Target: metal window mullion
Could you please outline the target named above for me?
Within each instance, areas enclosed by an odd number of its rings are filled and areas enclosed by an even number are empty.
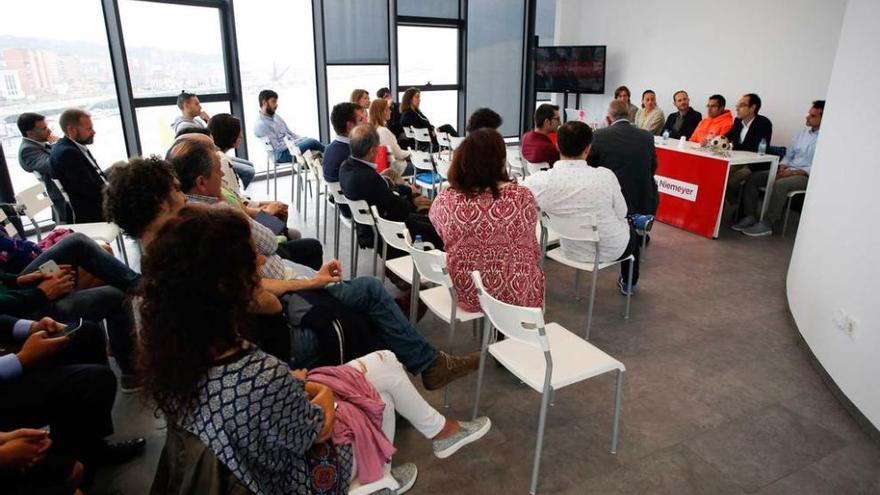
[[[117,99],[119,108],[127,154],[133,156],[141,154],[141,149],[131,81],[125,48],[117,0],[103,0],[101,1],[110,54],[112,71],[117,94]]]

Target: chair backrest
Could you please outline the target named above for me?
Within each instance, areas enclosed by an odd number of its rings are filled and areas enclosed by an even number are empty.
[[[595,214],[586,214],[575,217],[562,217],[545,211],[541,211],[541,220],[544,226],[555,231],[561,238],[578,241],[587,241],[597,243],[599,242],[599,235]]]
[[[303,155],[307,167],[319,182],[319,183],[323,180],[322,173],[322,161],[321,157],[317,155],[311,150],[307,150]]]
[[[478,299],[482,310],[496,329],[508,337],[539,349],[545,352],[549,351],[549,340],[546,335],[542,309],[536,308],[515,306],[499,301],[490,295],[483,284],[479,270],[470,273],[476,287]]]
[[[415,133],[412,126],[404,126],[403,129],[405,137],[409,139],[415,139]]]
[[[325,182],[328,190],[333,199],[336,204],[348,204],[349,200],[343,195],[339,182]]]
[[[369,204],[364,200],[353,200],[349,199],[348,204],[352,214],[352,218],[355,223],[363,225],[374,226],[374,221]]]
[[[413,128],[414,135],[414,139],[418,142],[423,143],[431,143],[431,138],[430,133],[428,128]]]
[[[565,108],[566,121],[578,121],[585,122],[586,116],[585,111],[579,109]]]
[[[384,242],[390,246],[405,252],[409,252],[409,248],[406,243],[404,237],[404,233],[406,230],[406,225],[402,222],[396,222],[382,218],[379,213],[376,207],[372,205],[371,210],[375,224]]]
[[[526,170],[524,169],[521,154],[518,148],[507,148],[507,160],[509,171],[512,173],[517,173],[520,175],[526,175]]]
[[[521,160],[526,164],[527,170],[530,175],[545,170],[549,169],[549,163],[545,162],[540,162],[536,163],[530,162],[526,160]]]
[[[430,152],[414,150],[411,153],[410,159],[414,167],[419,170],[433,171],[434,169]]]
[[[406,244],[407,250],[411,255],[414,263],[422,279],[431,282],[442,285],[450,289],[453,289],[453,283],[447,269],[446,257],[446,253],[437,249],[433,249],[426,251],[414,248],[412,238],[408,230],[404,230],[404,241]]]
[[[0,225],[2,225],[4,229],[10,238],[14,238],[18,233],[16,228],[8,218],[5,212],[0,208]]]
[[[451,149],[451,145],[450,134],[443,132],[438,131],[436,134],[437,141],[439,146],[443,148]]]
[[[52,207],[52,202],[47,193],[43,184],[39,183],[23,190],[14,197],[18,204],[24,207],[24,213],[30,219],[32,223],[35,223],[35,217],[42,212]]]
[[[444,178],[444,179],[448,177],[449,170],[451,166],[451,161],[445,158],[441,158],[436,161],[437,172],[440,176]]]
[[[285,137],[284,140],[286,146],[291,155],[298,163],[302,164],[306,163],[303,153],[295,143],[290,137]]]
[[[767,151],[766,149],[767,154],[778,156],[780,159],[784,158],[787,152],[787,148],[784,146],[768,146]]]
[[[262,139],[265,150],[266,150],[267,162],[270,166],[275,163],[275,151],[268,137]]]
[[[463,137],[450,136],[449,141],[450,139],[450,148],[453,150],[457,149],[462,142],[463,142],[465,138]]]
[[[70,199],[66,191],[61,183],[58,179],[53,178],[51,179],[56,188],[62,195],[64,199],[68,204],[70,203]],[[44,187],[45,189],[45,183],[44,185],[43,183]]]

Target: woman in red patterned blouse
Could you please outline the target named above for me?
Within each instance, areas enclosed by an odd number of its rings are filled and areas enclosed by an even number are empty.
[[[451,187],[440,194],[433,203],[429,216],[445,245],[448,267],[457,294],[459,307],[467,311],[481,311],[470,273],[479,270],[485,285],[491,295],[504,302],[519,306],[542,307],[544,302],[544,276],[540,263],[540,250],[536,236],[537,204],[531,192],[508,178],[506,170],[506,149],[502,136],[493,130],[481,129],[470,134],[455,152],[448,176]]]

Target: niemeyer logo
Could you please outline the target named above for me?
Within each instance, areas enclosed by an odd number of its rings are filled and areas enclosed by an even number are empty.
[[[657,183],[659,191],[660,192],[686,200],[694,202],[696,201],[698,190],[698,185],[677,180],[662,176],[655,175],[655,182]]]

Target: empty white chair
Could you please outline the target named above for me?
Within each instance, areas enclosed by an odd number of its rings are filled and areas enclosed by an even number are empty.
[[[35,228],[38,240],[41,240],[41,234],[35,217],[47,209],[52,208],[52,203],[43,184],[36,184],[18,193],[15,198],[23,213]],[[128,259],[122,232],[116,224],[107,222],[94,222],[96,223],[66,224],[63,227],[82,234],[92,239],[109,243],[115,242],[122,255],[124,261],[128,266]],[[60,182],[56,181],[56,185],[66,201],[69,203],[69,199]]]
[[[464,137],[450,136],[450,146],[453,151],[457,149],[462,142],[463,142],[465,138]]]
[[[272,172],[272,178],[274,182],[274,198],[277,202],[277,163],[275,157],[275,152],[268,138],[263,138],[263,142],[266,152],[266,193],[268,194],[270,190],[270,169]]]
[[[788,193],[787,198],[786,204],[782,231],[781,236],[784,237],[786,233],[787,229],[788,221],[791,209],[791,206],[793,198],[799,195],[805,195],[807,190],[796,190]],[[643,242],[642,250],[646,249]]]
[[[436,170],[431,154],[429,152],[413,150],[410,158],[415,170],[415,183],[420,187],[428,190],[435,195],[441,179],[437,177]],[[428,179],[418,177],[422,173],[427,173]]]
[[[387,250],[389,246],[405,252],[409,251],[408,247],[404,239],[404,232],[407,228],[403,222],[396,222],[382,218],[379,213],[376,207],[372,205],[371,210],[374,218],[375,226],[378,230],[379,234],[383,240],[383,247],[382,258],[386,267],[399,277],[408,283],[412,284],[414,267],[411,255],[402,256],[394,259],[388,259]],[[385,278],[385,270],[382,270],[381,278],[384,284]]]
[[[518,148],[507,148],[507,155],[508,173],[511,178],[519,176],[518,177],[524,178],[527,174],[526,168],[524,167],[521,154]]]
[[[458,308],[458,302],[452,279],[447,269],[445,252],[435,249],[428,243],[424,243],[430,250],[421,250],[413,246],[410,234],[407,229],[404,233],[404,240],[412,257],[416,272],[413,277],[411,302],[413,300],[412,308],[417,308],[415,301],[422,300],[430,311],[449,324],[449,330],[447,352],[452,352],[456,322],[476,321],[484,315],[480,312],[469,312]],[[419,290],[421,279],[438,285],[427,290]],[[448,388],[444,395],[444,407],[448,407]],[[411,309],[411,320],[415,325],[415,314]]]
[[[575,268],[575,296],[579,298],[579,278],[580,270],[592,272],[592,280],[585,337],[588,341],[590,335],[593,310],[599,270],[613,266],[628,260],[633,262],[635,258],[631,255],[621,260],[606,262],[599,262],[599,248],[600,240],[595,215],[590,214],[575,218],[562,217],[545,212],[541,212],[541,220],[547,228],[557,232],[561,238],[568,240],[589,242],[593,243],[596,255],[592,263],[584,263],[569,259],[564,255],[561,247],[549,251],[545,254],[551,259],[568,266]],[[631,296],[631,289],[626,297],[626,307],[624,317],[629,319]],[[630,264],[628,275],[628,287],[632,288],[632,264]]]
[[[438,186],[439,191],[442,191],[444,187],[449,185],[448,180],[448,176],[451,165],[451,160],[449,159],[441,158],[436,161],[436,167],[437,173],[441,182]]]
[[[441,154],[445,151],[447,153],[447,157],[451,160],[452,150],[451,138],[450,134],[445,132],[437,131],[436,136],[437,141],[439,150],[439,154]]]
[[[348,229],[354,229],[352,222],[349,218],[342,216],[340,209],[340,205],[347,205],[348,201],[343,194],[340,186],[338,182],[325,182],[329,196],[333,201],[336,211],[334,230],[334,258],[339,259],[340,241],[340,224],[344,224]],[[352,253],[352,260],[355,254]],[[356,249],[353,245],[351,249]]]
[[[416,128],[412,128],[414,138],[416,145],[416,149],[424,149],[430,151],[432,148],[432,141],[429,129],[427,128]]]
[[[378,234],[369,204],[363,200],[354,200],[348,199],[348,205],[352,215],[352,219],[355,224],[369,226],[373,232],[373,249],[374,253],[373,260],[373,275],[376,276],[378,252]],[[356,277],[359,248],[356,232],[357,228],[352,228],[352,248],[353,252],[352,271],[352,277]]]
[[[613,371],[617,370],[612,428],[611,453],[616,454],[617,447],[623,383],[625,365],[556,323],[545,324],[542,309],[515,306],[498,301],[487,292],[482,282],[479,272],[473,272],[472,277],[476,286],[479,302],[486,316],[473,412],[473,418],[477,417],[487,351],[502,365],[521,381],[542,395],[530,489],[531,494],[536,494],[548,406],[554,391],[578,382]],[[489,344],[492,326],[509,338]],[[574,418],[568,417],[566,421],[570,424]]]

